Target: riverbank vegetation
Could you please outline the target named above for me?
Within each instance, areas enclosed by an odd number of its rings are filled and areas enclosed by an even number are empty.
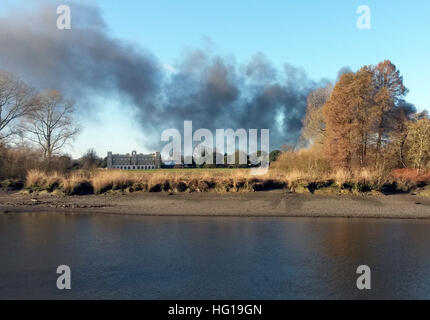
[[[342,170],[321,174],[296,170],[287,171],[275,167],[270,169],[266,175],[258,176],[251,175],[248,169],[193,169],[159,170],[140,172],[101,169],[90,171],[81,170],[63,174],[34,170],[28,172],[24,188],[28,192],[47,192],[57,194],[73,195],[90,194],[101,194],[113,192],[216,192],[220,193],[235,192],[254,192],[281,189],[291,192],[301,193],[354,194],[373,193],[419,192],[423,194],[429,192],[427,187],[430,175],[418,175],[415,170],[408,169],[395,171],[389,176],[382,179],[378,172],[373,172],[366,170],[358,171],[353,173]]]

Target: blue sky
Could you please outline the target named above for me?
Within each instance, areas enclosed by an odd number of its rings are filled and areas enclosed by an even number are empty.
[[[155,54],[165,64],[174,65],[178,58],[185,49],[209,46],[226,55],[232,55],[239,61],[247,61],[255,52],[263,52],[271,61],[280,66],[286,62],[303,68],[311,78],[334,78],[341,67],[348,66],[355,70],[366,64],[375,64],[385,59],[390,59],[399,68],[410,91],[407,99],[421,109],[425,108],[430,109],[430,60],[428,55],[430,51],[430,0],[414,0],[413,5],[397,0],[358,1],[350,0],[330,0],[326,1],[312,0],[297,1],[279,0],[258,1],[242,0],[229,1],[221,0],[183,0],[133,1],[102,0],[99,4],[103,10],[105,19],[116,36],[137,42]],[[358,6],[367,4],[371,9],[371,30],[359,30],[356,26]]]

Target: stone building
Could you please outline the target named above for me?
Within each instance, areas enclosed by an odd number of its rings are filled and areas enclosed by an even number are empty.
[[[151,154],[138,154],[135,150],[130,154],[112,154],[112,152],[108,152],[107,159],[107,167],[113,169],[134,170],[138,170],[159,169],[161,166],[161,156],[159,152]]]

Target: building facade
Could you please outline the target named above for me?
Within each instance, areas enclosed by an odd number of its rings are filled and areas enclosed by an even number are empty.
[[[130,154],[112,154],[112,152],[108,152],[107,159],[107,167],[111,169],[136,170],[142,170],[159,169],[161,166],[161,156],[159,152],[151,154],[138,154],[135,150]]]

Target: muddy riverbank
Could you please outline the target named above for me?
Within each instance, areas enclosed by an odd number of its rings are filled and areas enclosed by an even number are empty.
[[[17,192],[0,192],[0,214],[51,212],[89,213],[95,213],[174,216],[280,216],[303,217],[345,217],[400,218],[430,218],[430,198],[406,194],[386,195],[364,195],[360,196],[342,195],[321,195],[297,194],[278,190],[269,192],[220,194],[214,193],[193,193],[189,194],[157,193],[116,193],[100,195],[74,196],[58,196],[47,194],[34,195]]]

